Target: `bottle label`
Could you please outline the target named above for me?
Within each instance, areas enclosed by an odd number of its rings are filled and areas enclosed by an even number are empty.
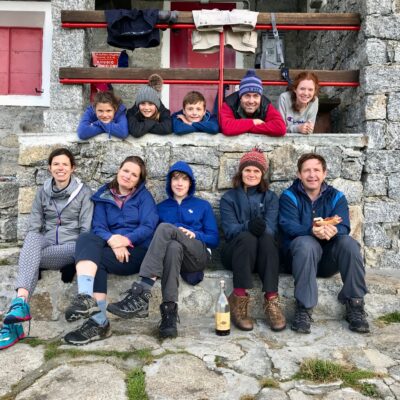
[[[215,315],[215,321],[216,329],[220,331],[226,331],[230,329],[230,312],[220,313],[221,312],[216,312]]]

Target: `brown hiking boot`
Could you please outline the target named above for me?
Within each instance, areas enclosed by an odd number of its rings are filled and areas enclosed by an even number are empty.
[[[284,315],[281,309],[279,301],[279,295],[269,300],[265,299],[264,304],[264,310],[266,318],[269,323],[271,330],[276,331],[280,331],[286,328],[286,320]]]
[[[240,329],[245,331],[249,331],[253,329],[253,322],[251,318],[247,316],[249,300],[249,296],[237,296],[232,292],[228,299],[230,307],[231,319],[235,326]]]

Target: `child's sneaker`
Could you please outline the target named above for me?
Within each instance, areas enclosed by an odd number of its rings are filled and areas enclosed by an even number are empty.
[[[25,299],[21,297],[16,297],[18,298],[13,299],[9,308],[9,309],[5,315],[3,322],[5,324],[12,324],[20,322],[27,321],[31,319],[30,310],[29,304],[25,300]]]
[[[25,338],[25,334],[23,330],[23,328],[21,324],[9,324],[7,325],[3,325],[2,329],[0,331],[0,350],[10,347],[17,343],[21,339]]]
[[[111,336],[112,332],[108,320],[105,326],[100,326],[97,322],[90,318],[84,322],[82,326],[71,332],[65,335],[64,339],[68,344],[77,345],[82,345],[87,344],[94,341],[101,340],[105,339]]]

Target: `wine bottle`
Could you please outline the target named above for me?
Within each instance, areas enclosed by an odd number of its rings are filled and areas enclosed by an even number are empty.
[[[217,335],[221,336],[225,336],[230,334],[230,309],[228,300],[225,293],[225,281],[221,279],[220,284],[220,293],[216,304],[215,313],[215,331]]]

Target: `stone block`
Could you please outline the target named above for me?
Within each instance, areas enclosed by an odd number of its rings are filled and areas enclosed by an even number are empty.
[[[44,126],[45,124],[44,132],[51,132],[63,134],[68,133],[75,133],[77,129],[79,123],[80,117],[80,113],[75,111],[53,110],[46,110],[44,113]]]
[[[390,199],[399,200],[400,200],[400,174],[390,174],[388,178],[388,195]]]
[[[53,102],[52,109],[65,110],[72,110],[81,116],[84,106],[83,85],[65,85],[58,82],[54,82],[50,84],[51,98],[57,100]]]
[[[365,43],[362,49],[360,49],[364,60],[364,64],[369,65],[379,64],[383,64],[387,63],[388,59],[387,50],[387,46],[385,41],[373,38],[369,38],[363,43]]]
[[[330,147],[326,147],[318,146],[315,151],[319,154],[323,156],[327,162],[327,172],[328,170],[327,178],[332,179],[337,178],[341,176],[342,162],[342,151],[339,147],[335,146]]]
[[[379,173],[387,175],[393,173],[400,172],[400,152],[393,150],[382,151],[384,150],[372,150],[366,152],[366,162],[364,168],[367,173]]]
[[[150,191],[154,198],[156,203],[158,203],[167,198],[166,187],[166,183],[165,181],[155,180],[150,179],[146,181],[146,186],[149,191]]]
[[[237,172],[240,158],[243,155],[240,153],[228,153],[222,155],[220,159],[220,166],[218,178],[218,189],[228,189],[232,187],[232,179],[236,172]]]
[[[164,146],[147,146],[146,149],[146,167],[149,178],[165,178],[170,166],[169,159],[170,161],[170,147]],[[187,160],[183,157],[182,160]]]
[[[362,211],[362,207],[357,205],[358,206],[349,206],[349,211],[351,230],[350,235],[356,240],[360,243],[362,243],[363,239],[363,229],[364,217]]]
[[[361,182],[352,181],[340,178],[337,178],[331,182],[332,186],[344,193],[349,204],[357,204],[361,203],[363,190],[363,187]]]
[[[214,174],[214,170],[210,167],[203,166],[199,165],[191,165],[191,167],[196,178],[196,189],[199,190],[212,190],[214,185],[214,182],[216,178],[216,171]]]
[[[370,0],[362,2],[363,7],[363,11],[366,15],[377,14],[380,16],[385,15],[391,14],[392,10],[392,0]]]
[[[392,93],[388,95],[387,114],[389,121],[398,122],[400,122],[400,93]]]
[[[34,293],[30,301],[30,306],[32,310],[32,317],[36,320],[52,320],[53,314],[53,308],[50,295],[47,291],[46,293]]]
[[[18,202],[18,210],[20,214],[29,214],[31,211],[33,200],[34,200],[37,189],[36,187],[23,187],[19,189]]]
[[[387,179],[388,178],[383,175],[379,174],[366,174],[366,176],[364,182],[363,181],[364,187],[364,196],[383,196],[387,195]]]
[[[179,160],[183,160],[191,164],[207,165],[215,168],[219,168],[219,154],[217,150],[212,147],[194,146],[181,146],[177,147],[172,147],[171,156],[171,164]]]
[[[366,96],[365,101],[365,120],[380,120],[386,118],[386,112],[387,98],[383,93],[379,95],[370,95]]]
[[[18,216],[17,229],[17,237],[18,241],[22,241],[25,237],[27,233],[29,224],[29,214],[19,214]]]
[[[368,38],[375,37],[373,38],[383,39],[400,40],[400,32],[398,28],[400,21],[400,14],[394,14],[389,16],[366,16],[364,23],[364,28],[365,36]],[[385,0],[386,3],[389,0]]]
[[[390,223],[399,220],[400,214],[400,207],[398,207],[397,201],[386,199],[376,200],[371,201],[367,200],[364,205],[364,211],[365,219],[366,223]]]
[[[378,65],[368,66],[364,68],[361,72],[360,77],[360,82],[366,94],[374,94],[374,95],[386,93],[391,93],[400,91],[400,65],[396,64],[391,65]],[[397,30],[400,39],[400,30],[396,26],[396,32]],[[382,25],[382,27],[386,32],[386,27]]]
[[[62,143],[58,144],[48,145],[44,141],[42,145],[30,146],[27,147],[21,146],[20,149],[18,161],[18,164],[24,166],[37,166],[35,165],[43,166],[47,166],[47,159],[50,153],[57,148],[64,145]]]
[[[100,172],[113,176],[117,171],[120,164],[126,157],[134,155],[141,157],[146,163],[143,147],[139,144],[129,142],[117,141],[110,141],[107,145],[103,152],[101,156],[102,162]]]
[[[365,131],[368,138],[368,147],[371,149],[382,149],[386,147],[386,140],[387,124],[383,121],[366,121],[365,126]]]
[[[389,122],[387,126],[387,133],[386,138],[387,148],[392,150],[393,149],[400,149],[400,122]]]
[[[371,224],[369,223],[365,225],[364,242],[367,247],[373,247],[390,248],[391,244],[391,239],[386,230],[384,226],[386,224],[380,225],[382,224]]]
[[[17,237],[17,216],[12,217],[6,218],[2,217],[0,221],[0,237],[1,241],[11,242],[12,241],[16,241]]]
[[[361,180],[361,176],[363,168],[363,164],[361,159],[359,158],[348,158],[342,161],[342,173],[341,175],[343,179],[347,179],[357,181]]]
[[[0,209],[5,209],[11,207],[16,206],[17,202],[18,192],[18,183],[14,182],[1,182],[0,180]]]
[[[16,179],[20,187],[27,186],[31,186],[31,185],[36,183],[37,185],[36,176],[37,168],[32,168],[26,167],[28,168],[18,168],[17,171]]]

